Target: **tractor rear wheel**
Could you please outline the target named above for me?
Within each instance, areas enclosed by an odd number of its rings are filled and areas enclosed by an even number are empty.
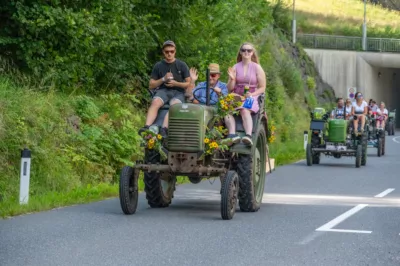
[[[382,141],[380,137],[378,137],[377,142],[377,156],[380,157],[382,152]]]
[[[362,149],[362,145],[360,143],[358,146],[357,144],[356,155],[356,160],[355,162],[356,168],[359,168],[361,165]]]
[[[362,144],[361,142],[362,147],[361,164],[363,166],[365,166],[367,161],[367,156],[368,140],[368,136],[367,134],[363,134],[362,137]]]
[[[165,176],[161,179],[163,173],[149,172],[144,172],[144,178],[146,198],[150,207],[155,208],[159,208],[168,207],[170,204],[174,194],[176,181],[176,177],[171,175]],[[159,153],[153,150],[146,150],[145,160],[147,164],[151,163],[152,164],[160,163],[161,159]]]
[[[313,160],[312,151],[311,144],[308,143],[306,147],[306,158],[307,164],[308,166],[312,166]]]
[[[238,154],[237,168],[236,168],[239,178],[239,202],[240,210],[244,212],[255,212],[259,210],[263,198],[266,175],[267,140],[264,125],[260,124],[257,130],[253,148],[252,149],[252,154]]]

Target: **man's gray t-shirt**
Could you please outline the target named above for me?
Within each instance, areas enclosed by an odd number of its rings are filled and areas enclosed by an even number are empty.
[[[152,71],[151,76],[152,79],[156,80],[160,79],[165,76],[168,72],[171,72],[173,76],[175,81],[180,82],[185,82],[186,78],[190,77],[189,69],[186,63],[178,59],[177,58],[174,62],[170,63],[168,63],[164,60],[161,61],[155,64]],[[174,89],[181,92],[185,92],[185,89],[178,87],[166,87],[164,82],[163,84],[161,84],[159,88],[162,89],[162,88],[169,89]]]

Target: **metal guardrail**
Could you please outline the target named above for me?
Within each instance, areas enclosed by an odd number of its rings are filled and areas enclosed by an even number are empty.
[[[301,44],[306,48],[325,49],[348,50],[353,50],[362,51],[362,37],[341,36],[329,35],[305,34],[297,34],[297,41]],[[367,38],[366,51],[381,52],[389,52],[400,53],[400,39],[378,38]]]

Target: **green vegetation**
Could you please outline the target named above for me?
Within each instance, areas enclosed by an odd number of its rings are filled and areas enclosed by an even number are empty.
[[[220,63],[223,72],[222,81],[227,79],[226,69],[234,64],[239,45],[245,41],[252,41],[257,48],[261,63],[267,75],[266,105],[269,119],[276,125],[275,138],[270,150],[279,165],[303,158],[302,131],[308,127],[309,118],[308,109],[316,104],[316,99],[309,99],[309,94],[315,95],[318,88],[316,72],[309,59],[301,49],[290,44],[285,33],[290,31],[290,15],[280,0],[270,3],[263,0],[231,1],[200,0],[196,1],[117,0],[71,1],[46,1],[36,0],[29,4],[11,1],[1,8],[5,23],[0,32],[0,44],[2,56],[0,67],[0,138],[0,217],[96,200],[117,195],[118,174],[123,165],[130,164],[143,155],[137,130],[143,123],[148,97],[146,90],[149,73],[154,63],[160,59],[160,44],[167,39],[173,39],[177,44],[177,56],[200,70],[200,79],[204,79],[205,67],[212,62]],[[31,188],[29,206],[18,206],[20,150],[25,147],[32,150]],[[321,93],[327,103],[333,99],[329,91]]]
[[[358,0],[298,0],[296,3],[296,17],[298,25],[298,33],[321,34],[352,36],[362,36],[362,27],[364,12],[364,5],[362,1]],[[386,9],[379,5],[374,5],[368,2],[367,7],[367,33],[368,37],[393,38],[400,38],[400,11]]]

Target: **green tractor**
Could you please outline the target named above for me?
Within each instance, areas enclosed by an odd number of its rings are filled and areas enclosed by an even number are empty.
[[[164,208],[170,205],[174,194],[177,176],[187,176],[192,184],[200,183],[202,179],[221,178],[221,217],[225,220],[232,219],[236,211],[237,201],[242,212],[257,212],[260,208],[264,192],[266,165],[269,161],[267,139],[267,118],[264,106],[264,96],[259,97],[260,111],[252,115],[253,121],[253,131],[252,135],[253,145],[249,147],[240,142],[233,145],[226,151],[218,151],[212,154],[205,154],[205,137],[208,129],[212,128],[219,123],[216,118],[217,108],[210,105],[210,93],[207,89],[206,98],[206,105],[187,103],[165,106],[159,111],[157,119],[150,129],[157,135],[165,115],[169,110],[169,124],[168,137],[163,145],[163,150],[167,156],[163,158],[160,153],[154,149],[144,148],[144,161],[136,161],[133,167],[125,166],[121,171],[119,188],[120,204],[124,213],[128,215],[136,212],[138,201],[138,181],[141,170],[144,174],[144,179],[146,199],[151,208]],[[235,117],[237,132],[241,137],[245,135],[241,117]],[[207,70],[207,86],[209,83],[209,70]]]
[[[386,131],[387,131],[389,136],[391,135],[395,135],[396,123],[396,109],[390,111],[388,115],[388,119],[386,123]]]
[[[367,153],[367,132],[363,133],[361,136],[354,134],[349,126],[349,121],[342,118],[330,119],[330,113],[325,111],[323,108],[316,108],[311,114],[311,121],[310,126],[311,138],[308,144],[306,142],[306,161],[308,166],[312,166],[314,164],[319,164],[321,154],[325,154],[327,156],[332,156],[338,159],[344,156],[356,156],[355,164],[358,169],[362,165],[366,165]]]
[[[378,113],[374,112],[373,113],[368,115],[368,119],[366,123],[368,123],[368,133],[367,131],[368,137],[368,147],[371,148],[376,148],[377,150],[377,156],[380,157],[385,154],[385,131],[377,128],[377,114]]]

